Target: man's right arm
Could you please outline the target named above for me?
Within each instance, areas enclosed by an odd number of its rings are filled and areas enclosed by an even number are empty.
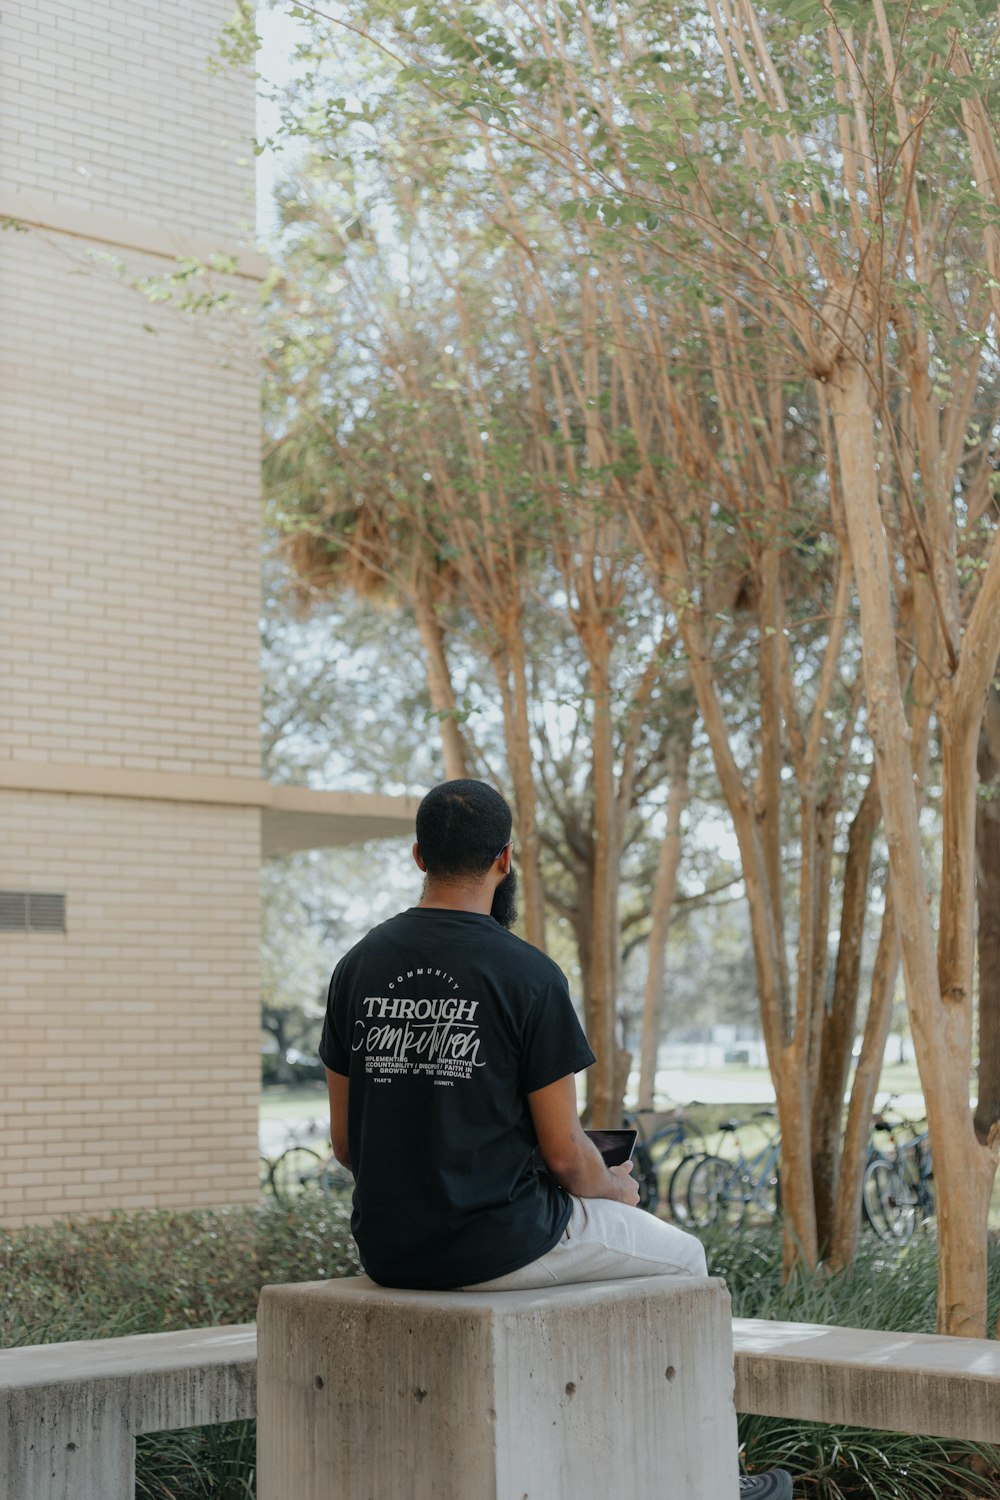
[[[334,1155],[338,1162],[348,1170],[352,1170],[348,1141],[348,1106],[349,1084],[348,1077],[326,1067],[330,1107],[330,1135]]]
[[[584,1132],[577,1113],[575,1076],[571,1074],[527,1095],[542,1158],[555,1180],[570,1193],[580,1198],[604,1198],[635,1206],[639,1199],[638,1183],[631,1174],[631,1163],[608,1169],[600,1153]]]

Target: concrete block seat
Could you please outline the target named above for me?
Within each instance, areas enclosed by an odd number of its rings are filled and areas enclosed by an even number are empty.
[[[258,1314],[258,1500],[728,1500],[739,1492],[730,1300],[723,1282],[712,1278],[653,1277],[558,1286],[542,1291],[477,1293],[392,1291],[362,1278],[264,1288]]]

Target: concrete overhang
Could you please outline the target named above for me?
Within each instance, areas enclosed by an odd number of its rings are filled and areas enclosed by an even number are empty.
[[[195,260],[212,264],[213,258],[221,256],[228,273],[258,282],[266,278],[270,262],[255,250],[220,244],[203,236],[192,236],[146,222],[128,219],[99,210],[84,209],[30,190],[26,191],[0,185],[0,220],[111,246],[115,249],[140,252],[173,260]]]
[[[266,858],[306,849],[330,847],[389,837],[412,839],[419,797],[322,790],[292,785],[273,784],[254,777],[207,775],[55,763],[6,762],[0,762],[0,790],[230,806],[260,809],[261,819],[261,853]]]
[[[389,837],[412,839],[418,798],[414,797],[315,790],[299,786],[276,785],[270,788],[271,800],[262,810],[262,856],[267,858],[307,849],[330,847]]]

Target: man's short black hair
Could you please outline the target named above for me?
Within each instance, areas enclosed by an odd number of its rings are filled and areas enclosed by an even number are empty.
[[[438,878],[483,876],[511,838],[512,824],[511,809],[501,794],[483,781],[460,779],[443,783],[430,790],[421,801],[416,816],[416,838],[420,853],[429,874]]]

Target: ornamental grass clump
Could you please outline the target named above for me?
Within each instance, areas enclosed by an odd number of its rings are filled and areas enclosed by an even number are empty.
[[[141,1435],[136,1439],[136,1500],[255,1500],[256,1421],[245,1420],[180,1431]]]

